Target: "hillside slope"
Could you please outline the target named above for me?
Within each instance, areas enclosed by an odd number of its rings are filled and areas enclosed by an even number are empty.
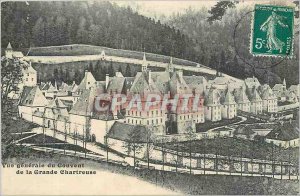
[[[65,2],[61,1],[51,2],[30,2],[28,6],[25,2],[3,2],[1,5],[1,11],[2,23],[1,34],[2,48],[7,46],[9,40],[13,47],[19,49],[27,48],[37,46],[46,46],[74,44],[87,44],[132,50],[152,52],[165,55],[170,55],[193,60],[197,55],[191,46],[195,44],[189,38],[178,30],[154,20],[143,16],[135,12],[130,8],[124,8],[110,2],[100,1],[78,2]]]
[[[139,51],[126,50],[122,49],[115,49],[101,46],[97,46],[80,44],[73,44],[71,45],[54,46],[42,47],[34,47],[30,48],[28,52],[27,51],[28,58],[34,57],[39,60],[39,56],[48,57],[50,60],[52,55],[54,59],[55,58],[60,58],[57,56],[64,56],[67,61],[68,57],[72,62],[76,57],[75,56],[96,55],[100,55],[103,50],[105,55],[112,56],[129,58],[138,59],[143,59],[143,52]],[[148,61],[154,61],[158,62],[169,63],[171,57],[169,56],[146,52],[146,56]],[[198,65],[198,63],[186,60],[173,57],[173,63],[176,64],[190,66],[194,66],[194,67]],[[205,67],[203,64],[201,67]]]
[[[197,43],[194,49],[202,56],[199,62],[210,67],[219,69],[228,74],[239,78],[256,76],[262,83],[268,83],[272,86],[277,83],[281,83],[285,77],[288,85],[299,83],[299,33],[295,33],[294,48],[294,58],[289,59],[254,57],[249,52],[251,25],[252,14],[247,14],[253,8],[249,7],[245,7],[242,9],[228,9],[222,19],[211,24],[207,21],[208,11],[205,7],[201,11],[196,11],[192,9],[187,10],[184,14],[171,17],[167,23],[168,25],[173,26],[177,29],[186,34]],[[236,25],[238,24],[235,35],[234,32]],[[237,57],[236,49],[240,55]],[[234,40],[236,41],[236,45],[234,45]],[[276,64],[277,66],[270,67]]]

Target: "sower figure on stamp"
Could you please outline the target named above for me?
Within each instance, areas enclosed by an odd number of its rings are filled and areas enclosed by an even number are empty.
[[[274,50],[279,50],[280,52],[281,53],[285,44],[285,43],[280,40],[276,35],[276,27],[278,24],[283,27],[289,27],[281,21],[284,17],[277,14],[273,11],[271,16],[261,25],[260,30],[265,31],[263,32],[267,31],[267,48],[270,50],[267,52],[271,52]]]

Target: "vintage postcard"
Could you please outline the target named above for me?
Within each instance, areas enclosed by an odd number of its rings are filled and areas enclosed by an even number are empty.
[[[1,195],[246,195],[299,195],[299,107],[300,95],[299,72],[299,2],[285,0],[245,1],[110,1],[93,0],[89,1],[1,1]]]

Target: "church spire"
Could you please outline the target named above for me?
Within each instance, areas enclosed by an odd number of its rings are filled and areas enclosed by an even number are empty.
[[[286,87],[286,82],[285,77],[283,81],[283,86]]]
[[[9,50],[12,50],[12,47],[10,42],[9,41],[7,48],[5,49]]]
[[[147,66],[148,64],[146,58],[145,51],[144,53],[142,65],[142,69],[143,73],[145,71],[147,71]]]
[[[172,57],[170,57],[170,63],[168,64],[167,71],[170,72],[174,72],[174,68],[173,61]]]

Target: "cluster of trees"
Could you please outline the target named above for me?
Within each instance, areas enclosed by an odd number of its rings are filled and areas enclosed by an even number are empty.
[[[64,83],[71,84],[74,80],[76,84],[80,83],[84,76],[84,70],[87,70],[92,73],[96,80],[99,81],[104,81],[105,79],[106,74],[107,74],[111,77],[115,76],[115,72],[120,72],[126,77],[132,77],[136,75],[137,71],[137,70],[133,65],[128,63],[126,64],[121,64],[117,65],[111,61],[101,60],[99,60],[95,62],[94,63],[90,61],[88,65],[87,63],[82,70],[82,67],[78,67],[73,70],[74,72],[70,72],[70,68],[63,64],[58,66],[54,68],[52,74],[47,74],[47,77],[44,77],[40,74],[38,78],[38,82],[47,82],[50,80],[54,85],[54,81],[58,82],[59,85],[62,82],[66,82]]]
[[[15,107],[16,102],[12,99],[19,90],[19,85],[18,85],[22,80],[23,75],[21,71],[23,65],[21,65],[19,61],[16,61],[13,59],[2,58],[1,61],[1,110],[2,108],[1,118],[3,121],[14,114],[16,112]]]
[[[288,85],[298,83],[299,79],[298,74],[292,70],[298,70],[299,35],[295,34],[294,59],[285,59],[278,65],[270,68],[270,65],[276,64],[281,60],[270,58],[263,58],[253,57],[249,52],[249,41],[251,29],[251,14],[246,15],[240,22],[234,34],[238,19],[245,15],[252,8],[235,8],[236,2],[219,2],[210,10],[203,8],[197,11],[191,8],[181,15],[175,14],[163,24],[159,21],[140,15],[129,7],[125,8],[109,2],[96,2],[2,2],[1,41],[5,45],[10,41],[15,48],[27,48],[35,46],[44,46],[70,44],[89,44],[123,49],[144,51],[173,56],[198,62],[236,77],[241,78],[256,76],[261,82],[272,84],[279,83],[285,77]],[[238,57],[236,50],[240,53]]]
[[[71,44],[88,44],[104,46],[115,48],[134,50],[144,50],[160,54],[169,55],[171,54],[178,57],[192,57],[196,54],[191,46],[194,42],[178,30],[153,19],[142,16],[135,12],[130,7],[123,8],[109,2],[102,2],[98,1],[92,2],[65,2],[30,2],[26,4],[25,2],[5,2],[1,4],[2,8],[2,24],[1,35],[2,43],[6,44],[10,41],[15,48],[28,48],[34,46],[45,46]]]
[[[252,16],[251,11],[251,7],[235,8],[235,3],[224,1],[217,3],[212,9],[202,8],[201,10],[197,10],[190,8],[180,15],[179,14],[171,16],[167,23],[169,25],[175,27],[185,34],[186,34],[197,44],[190,46],[194,48],[198,55],[195,60],[196,61],[213,68],[217,69],[235,77],[242,78],[256,76],[261,82],[270,84],[271,85],[281,82],[283,78],[286,78],[288,85],[298,83],[299,79],[298,73],[292,70],[298,70],[299,54],[299,33],[295,33],[294,48],[294,57],[291,59],[286,59],[254,57],[249,53],[251,26],[251,20]],[[238,20],[243,17],[240,21]]]

